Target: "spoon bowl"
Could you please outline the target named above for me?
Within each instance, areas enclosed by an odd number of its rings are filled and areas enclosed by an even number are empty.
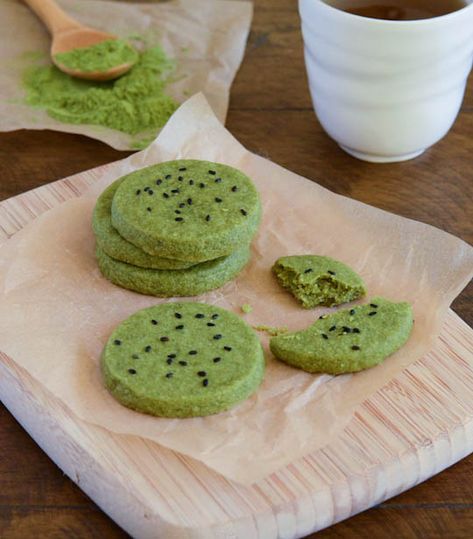
[[[102,42],[119,39],[114,35],[88,27],[71,18],[52,0],[23,0],[45,24],[52,36],[51,55],[53,63],[62,71],[74,77],[91,80],[104,81],[114,79],[124,74],[133,67],[134,62],[122,63],[101,71],[75,70],[65,65],[58,60],[56,55],[96,45]]]

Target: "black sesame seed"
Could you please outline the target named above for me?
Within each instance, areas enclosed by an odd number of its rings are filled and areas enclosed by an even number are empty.
[[[322,338],[326,339],[326,341],[329,337],[325,334],[321,334]]]
[[[146,351],[144,352],[149,352],[147,353],[151,352],[152,348],[150,345],[147,345],[144,350]]]
[[[353,316],[353,314],[354,316],[356,312],[355,309],[351,309],[349,312],[349,314]]]
[[[208,325],[207,326],[211,327],[215,327],[216,324],[211,322],[210,322],[206,324]]]
[[[247,216],[247,211],[244,209],[240,209],[240,211],[243,216]]]
[[[167,364],[170,365],[173,363],[173,359],[172,358],[168,358],[166,361]]]
[[[121,340],[117,339],[115,339],[114,342],[115,345],[120,345],[122,344]]]
[[[175,221],[179,222],[183,222],[184,221],[183,217],[177,217],[176,216]]]
[[[183,213],[179,210],[175,210],[175,214],[181,215],[179,214]]]
[[[158,185],[158,186],[162,184],[162,180],[161,179],[157,179],[159,180],[156,180],[156,185]]]
[[[369,313],[368,312],[368,316],[373,316],[377,314],[377,311],[373,311]]]
[[[154,319],[152,319],[151,322],[152,325],[157,325],[158,323],[158,321]]]
[[[137,190],[136,191],[136,195],[139,195],[141,192],[141,190],[139,189]]]
[[[178,179],[178,181],[183,181],[184,178],[181,176],[179,176]]]
[[[210,215],[207,215],[205,219],[207,222],[210,221],[211,217]]]
[[[208,383],[208,379],[204,379],[202,383],[203,386],[206,387],[207,387],[209,382]]]
[[[180,319],[182,318],[182,314],[177,312],[176,311],[175,316],[176,318]]]
[[[194,185],[194,180],[192,179],[190,180],[189,181],[189,185]]]
[[[184,203],[180,203],[179,206],[179,208],[183,208],[187,205]]]
[[[182,361],[182,360],[178,362],[179,364],[179,365],[183,366],[187,366],[187,362],[186,361]]]
[[[170,179],[172,176],[169,174],[165,176],[165,179]]]
[[[227,351],[231,351],[232,349],[232,347],[228,346],[224,346],[224,350]]]
[[[354,333],[359,334],[360,332],[359,328],[353,328],[352,331]]]
[[[137,354],[133,354],[132,357],[132,359],[139,359],[139,356]]]
[[[184,325],[180,324],[182,325],[179,325],[175,326],[176,331],[177,330],[180,330],[184,328]]]
[[[133,375],[136,374],[137,371],[135,369],[131,368],[129,370],[128,368],[128,373]]]
[[[207,373],[204,371],[200,371],[196,374],[198,374],[198,376],[203,377],[207,376]]]
[[[169,194],[165,192],[161,195],[165,198],[169,198]]]
[[[326,319],[328,315],[325,314],[320,316],[319,315],[319,319]]]
[[[219,318],[219,314],[216,313],[212,315],[211,318],[213,320],[215,320]]]
[[[154,194],[154,191],[151,189],[148,190],[148,195],[150,195],[150,196]]]
[[[188,205],[192,205],[193,201],[192,202],[192,198],[188,198],[187,201]]]
[[[231,190],[232,192],[236,192],[238,189],[239,188],[235,185],[233,186],[232,186]]]
[[[330,327],[329,330],[330,332],[336,330],[336,327],[338,326],[334,325]]]
[[[205,188],[205,184],[203,183],[199,183],[199,187],[201,188]]]
[[[160,341],[163,342],[167,342],[169,341],[169,337],[165,336],[164,336],[160,338]]]
[[[167,358],[169,359],[173,359],[176,358],[176,354],[172,353],[173,354],[168,354]]]
[[[342,329],[344,332],[349,333],[351,332],[351,328],[346,326],[343,326]]]
[[[152,208],[151,207],[147,207],[147,211],[150,212],[152,211]]]
[[[360,347],[357,345],[353,345],[351,348],[351,349],[357,351],[355,350],[360,350]]]
[[[188,169],[186,167],[182,167],[178,169],[180,172],[186,171]]]
[[[180,193],[180,189],[178,188],[174,189],[173,190],[172,188],[171,193],[176,194]]]
[[[199,313],[195,315],[195,318],[201,319],[205,317],[205,315],[200,313]]]
[[[313,272],[313,269],[311,268],[309,268],[304,271],[305,274]]]
[[[336,272],[329,270],[326,272],[329,273],[331,275],[336,275]]]
[[[213,360],[214,363],[217,363],[221,361],[221,357],[215,357]]]
[[[165,375],[167,377],[165,378],[169,378],[168,379],[173,377],[173,372],[169,372]]]
[[[189,355],[196,355],[198,352],[195,350],[191,350],[190,352],[189,350]]]
[[[216,173],[217,172],[213,170],[210,170],[207,172],[211,175],[215,175]]]
[[[370,303],[370,306],[373,308],[378,308],[378,305],[373,303]]]
[[[223,335],[221,334],[217,334],[213,336],[214,341],[215,340],[219,340],[221,339]]]
[[[222,178],[216,178],[215,181],[215,183],[221,183],[222,182]]]
[[[223,201],[221,198],[217,197],[214,198],[215,202],[220,203]]]
[[[148,186],[144,188],[144,192],[146,192],[151,188]]]

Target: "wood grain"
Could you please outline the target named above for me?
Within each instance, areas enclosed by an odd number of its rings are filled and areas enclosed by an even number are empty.
[[[461,114],[449,135],[419,159],[401,164],[375,165],[360,162],[346,155],[324,134],[313,113],[306,84],[297,11],[294,0],[256,0],[253,28],[245,60],[234,84],[227,126],[246,147],[337,192],[399,214],[426,222],[473,242],[473,86],[471,79]],[[0,536],[9,538],[42,537],[126,537],[124,533],[57,469],[8,413],[2,407],[0,415],[0,444],[3,449],[0,461]],[[319,533],[317,537],[352,538],[361,537],[392,538],[394,529],[398,538],[470,538],[473,527],[473,456],[468,458],[422,485],[351,519]],[[52,181],[126,156],[96,141],[63,133],[23,131],[0,135],[0,200]],[[469,285],[452,306],[469,324],[473,324],[473,286]]]

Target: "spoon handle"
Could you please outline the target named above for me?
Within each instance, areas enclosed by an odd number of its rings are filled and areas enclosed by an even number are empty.
[[[58,6],[54,0],[24,0],[24,1],[46,25],[51,34],[56,34],[79,26],[78,22],[71,18]]]

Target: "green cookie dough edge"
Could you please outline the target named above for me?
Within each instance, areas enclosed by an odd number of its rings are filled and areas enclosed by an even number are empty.
[[[273,266],[272,270],[281,286],[293,295],[303,308],[310,309],[320,305],[329,307],[338,305],[352,301],[366,294],[366,287],[360,276],[345,264],[330,257],[315,255],[293,255],[279,258]]]
[[[92,223],[97,245],[110,257],[123,262],[144,268],[159,269],[186,269],[195,263],[170,259],[148,254],[122,237],[112,225],[111,218],[111,211],[112,201],[116,191],[124,178],[119,178],[104,190],[98,198],[94,209]]]
[[[197,263],[203,260],[210,260],[229,255],[242,246],[249,243],[256,232],[261,221],[262,211],[259,195],[251,179],[240,171],[224,164],[195,160],[177,160],[165,162],[138,170],[122,178],[124,181],[117,190],[112,202],[112,223],[121,236],[150,254]],[[177,169],[181,166],[191,167],[194,162],[206,168],[222,167],[245,178],[249,182],[247,186],[252,192],[255,198],[255,207],[250,209],[246,219],[238,225],[217,234],[211,233],[202,226],[202,233],[197,237],[190,238],[184,234],[180,236],[166,237],[158,237],[151,235],[148,227],[144,224],[130,221],[122,216],[120,206],[126,207],[129,203],[127,193],[123,192],[126,181],[134,177],[138,174],[150,174],[150,184],[160,173],[161,168],[168,166],[172,163]]]
[[[195,296],[220,287],[235,277],[245,266],[248,262],[250,257],[250,250],[247,246],[228,256],[202,263],[183,270],[159,270],[142,268],[112,259],[97,246],[96,255],[98,265],[104,277],[113,283],[124,288],[148,295],[153,295],[159,297],[178,297]]]
[[[112,370],[108,365],[107,354],[114,339],[115,331],[111,335],[102,353],[101,360],[101,367],[104,383],[106,387],[118,402],[135,411],[161,417],[176,418],[185,418],[205,416],[223,412],[245,400],[255,392],[263,380],[265,368],[264,352],[258,338],[247,324],[234,315],[240,327],[246,331],[247,339],[253,341],[255,355],[252,359],[252,369],[243,377],[233,384],[229,384],[216,388],[212,388],[210,394],[179,396],[178,400],[173,401],[153,398],[133,391],[117,377],[113,375]],[[185,310],[186,303],[172,303],[173,307],[179,310]],[[215,306],[211,306],[212,311],[231,313]],[[193,303],[190,305],[198,305],[203,309],[208,309],[210,305]],[[138,312],[154,311],[156,307],[152,307]]]
[[[303,330],[270,338],[270,349],[276,358],[292,366],[311,373],[341,374],[360,371],[377,365],[405,344],[409,338],[413,325],[412,307],[407,303],[395,303],[378,297],[372,299],[370,304],[356,306],[352,309],[341,310],[329,315],[324,315],[307,328]],[[382,318],[382,330],[389,329],[391,320],[398,324],[394,330],[385,334],[382,340],[377,342],[374,337],[371,343],[363,323],[363,316],[366,323],[374,327],[375,332],[378,322],[374,323],[375,316],[370,316],[370,312],[378,311],[371,306],[386,307],[391,311],[391,319],[387,315]],[[343,334],[341,330],[344,326],[359,326],[362,333],[351,333]],[[358,313],[353,316],[349,314],[354,311]],[[360,345],[358,349],[350,348]],[[336,325],[336,330],[330,331]]]

